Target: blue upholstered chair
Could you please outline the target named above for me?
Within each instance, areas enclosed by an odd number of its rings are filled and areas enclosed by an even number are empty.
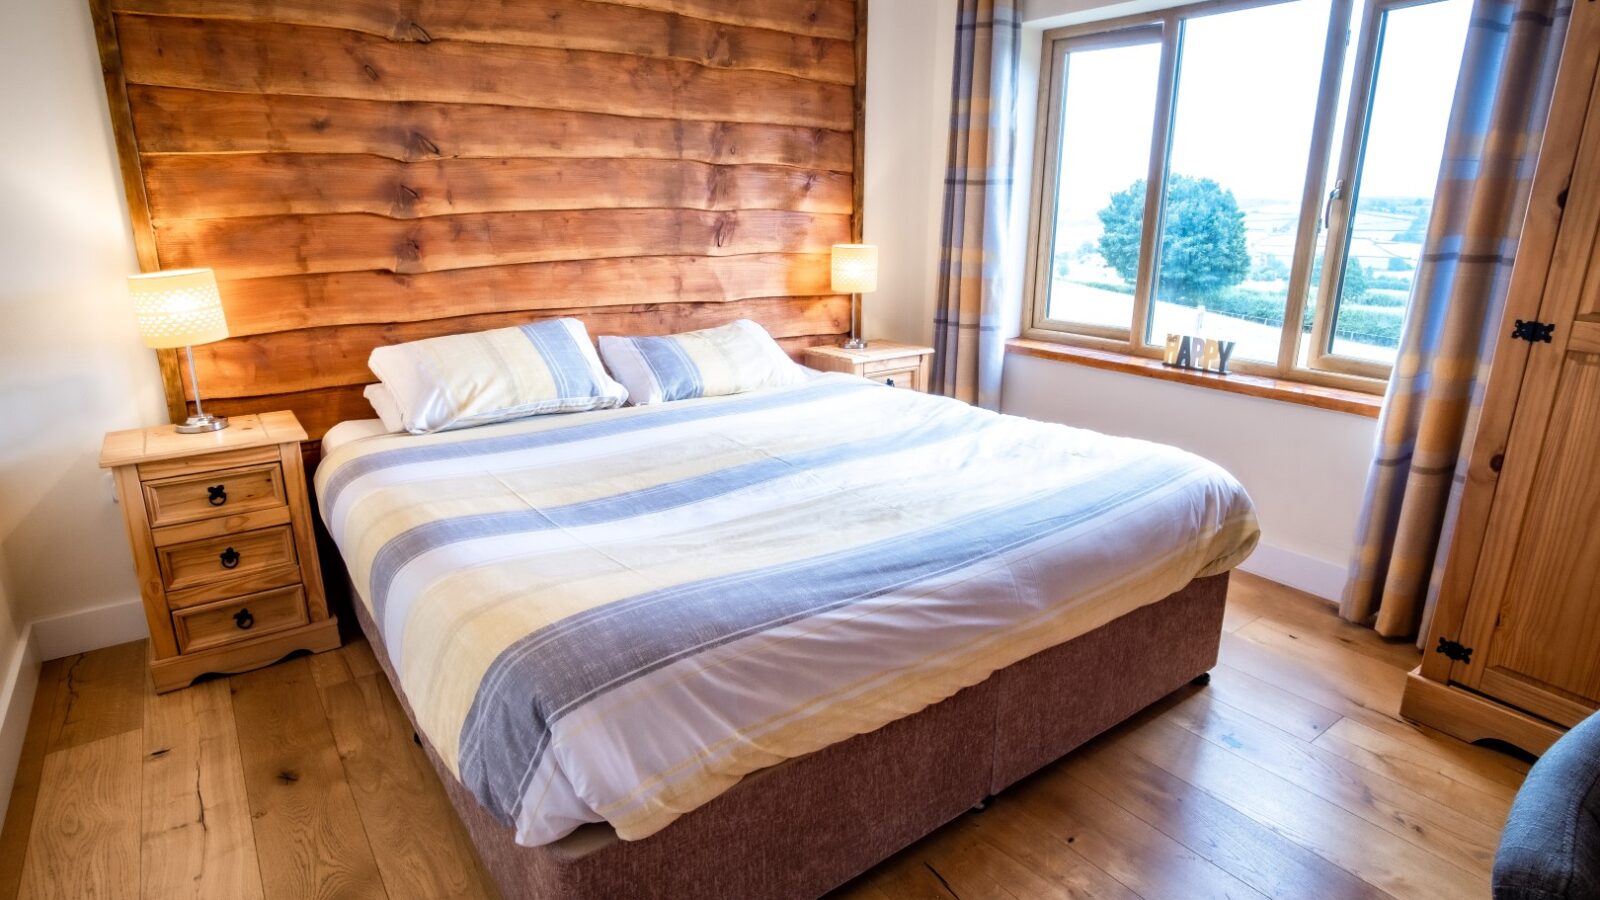
[[[1593,715],[1572,729],[1534,765],[1514,801],[1493,867],[1493,895],[1496,900],[1600,900],[1600,714]]]

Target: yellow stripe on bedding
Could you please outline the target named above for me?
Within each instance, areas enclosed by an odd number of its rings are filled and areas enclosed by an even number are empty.
[[[559,563],[549,554],[462,566],[423,589],[408,614],[400,653],[402,680],[423,724],[453,772],[461,727],[490,664],[514,641],[576,613],[650,591],[739,572],[760,570],[888,539],[1098,475],[1093,467],[1062,468],[1024,481],[1006,466],[959,466],[962,460],[992,458],[969,437],[952,441],[943,448],[920,448],[875,462],[872,477],[852,491],[845,506],[830,480],[822,492],[807,498],[791,491],[775,498],[749,492],[726,500],[742,509],[739,515],[709,526],[686,520],[681,529],[643,540],[628,531],[628,522],[597,528],[585,550],[572,550]],[[949,477],[929,480],[926,472],[939,469],[941,460],[947,461]]]
[[[487,474],[478,473],[390,485],[366,493],[350,506],[350,522],[371,524],[352,530],[354,537],[343,552],[353,580],[370,591],[371,570],[376,554],[394,538],[418,526],[451,518],[557,507],[638,492],[767,458],[766,440],[782,435],[785,452],[803,452],[828,446],[881,437],[902,431],[907,422],[887,420],[858,395],[835,402],[840,428],[795,434],[789,415],[774,416],[766,423],[751,422],[739,441],[719,434],[704,434],[647,448],[646,462],[640,464],[641,450],[614,452],[601,456]]]

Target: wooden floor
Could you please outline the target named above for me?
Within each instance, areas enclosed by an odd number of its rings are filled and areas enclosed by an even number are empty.
[[[1186,688],[841,889],[840,897],[1024,900],[1037,897],[1162,898],[1484,898],[1499,830],[1527,764],[1408,725],[1396,717],[1404,672],[1417,662],[1416,650],[1339,621],[1324,603],[1248,575],[1235,574],[1220,662],[1209,688]],[[366,644],[159,696],[149,691],[142,644],[129,644],[45,664],[0,844],[0,896],[169,898],[474,897],[494,895]]]

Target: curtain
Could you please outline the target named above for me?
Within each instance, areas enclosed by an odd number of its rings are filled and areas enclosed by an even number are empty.
[[[1501,335],[1501,315],[1569,13],[1571,0],[1476,0],[1449,124],[1432,218],[1402,332],[1398,358],[1387,389],[1341,612],[1349,621],[1370,622],[1381,635],[1401,637],[1424,631],[1442,569],[1494,346]]]
[[[1013,199],[1012,183],[1019,74],[1020,0],[961,0],[956,29],[951,123],[945,184],[932,382],[934,391],[992,409],[998,409],[1007,316],[1021,292],[1010,289],[1006,260]]]

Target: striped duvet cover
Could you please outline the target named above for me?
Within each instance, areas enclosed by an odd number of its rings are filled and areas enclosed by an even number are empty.
[[[1258,536],[1251,502],[1237,482],[1215,465],[1172,448],[1005,416],[843,375],[824,375],[803,384],[726,397],[531,419],[436,435],[376,435],[338,447],[322,463],[315,478],[323,514],[422,728],[453,773],[528,846],[552,842],[585,822],[608,821],[622,839],[643,839],[756,771],[908,716],[1018,660],[1070,639],[1244,559]]]

